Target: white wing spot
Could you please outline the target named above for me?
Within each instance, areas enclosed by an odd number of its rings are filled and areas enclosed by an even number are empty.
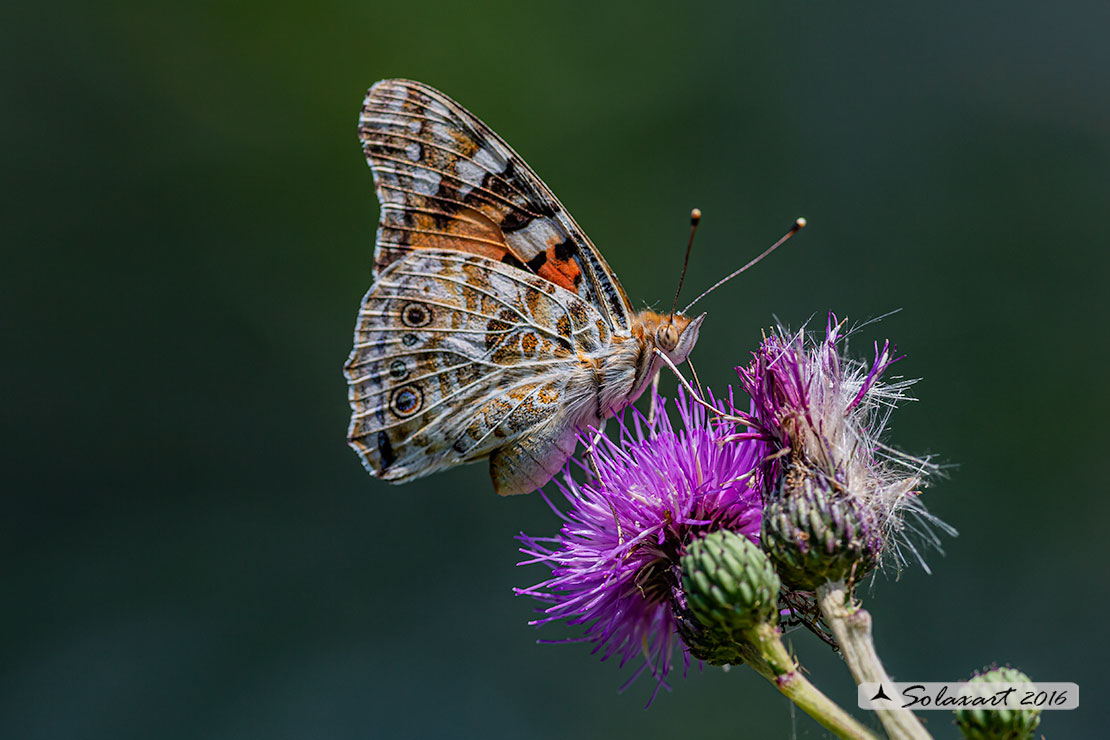
[[[482,148],[475,154],[474,159],[477,164],[486,170],[492,173],[500,173],[504,171],[506,167],[506,163],[504,159],[488,149]]]
[[[458,175],[466,184],[459,187],[459,197],[464,198],[469,194],[473,187],[477,187],[481,185],[482,181],[487,172],[470,160],[460,159],[456,163],[455,170]]]
[[[406,146],[406,153],[409,159],[413,161],[419,161],[421,156],[421,149],[420,144],[416,142],[412,142]]]
[[[386,106],[390,109],[395,111],[399,111],[403,110],[403,105],[408,96],[407,90],[403,88],[390,88],[394,92],[400,94],[400,97],[396,98],[391,97],[387,98]]]
[[[413,177],[413,186],[415,191],[423,195],[434,195],[439,191],[441,183],[441,177],[438,173],[430,172],[421,172],[421,177]]]
[[[404,206],[405,202],[404,193],[397,190],[392,187],[377,188],[377,195],[380,203],[389,206]],[[397,178],[393,176],[383,179],[384,184],[394,186],[398,185]]]
[[[435,139],[441,143],[454,147],[455,141],[449,130],[444,124],[432,124],[432,132]]]
[[[447,107],[437,100],[431,99],[426,107],[432,112],[441,117],[450,119],[452,117],[451,113]]]
[[[563,241],[563,236],[550,219],[543,218],[532,221],[526,228],[509,233],[506,238],[520,259],[526,262],[547,249],[550,242],[558,243]]]

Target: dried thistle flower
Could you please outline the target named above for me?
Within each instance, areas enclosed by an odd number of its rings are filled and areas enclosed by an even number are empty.
[[[898,359],[891,343],[875,344],[874,359],[870,364],[848,358],[843,323],[830,314],[823,336],[778,329],[765,338],[748,366],[737,368],[743,387],[752,399],[752,422],[765,436],[771,449],[761,468],[765,506],[763,543],[789,586],[810,591],[819,583],[861,576],[889,555],[897,568],[906,561],[907,550],[927,569],[915,538],[939,549],[940,542],[934,528],[955,535],[955,531],[927,512],[918,495],[936,469],[928,460],[908,456],[886,445],[882,438],[891,413],[899,402],[910,399],[906,391],[915,380],[884,381],[883,376]]]

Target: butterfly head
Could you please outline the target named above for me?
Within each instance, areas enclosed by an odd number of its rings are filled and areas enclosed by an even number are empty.
[[[680,313],[662,315],[645,310],[638,317],[642,323],[645,338],[650,338],[651,343],[665,354],[676,366],[685,361],[691,352],[697,340],[701,324],[706,314],[691,318]]]

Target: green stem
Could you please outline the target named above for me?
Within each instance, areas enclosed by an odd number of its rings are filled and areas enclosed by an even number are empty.
[[[817,589],[818,604],[825,620],[831,628],[850,671],[857,684],[868,682],[886,684],[891,682],[876,652],[872,637],[872,616],[857,604],[853,604],[843,581],[828,582]],[[891,740],[932,740],[916,715],[907,709],[875,710]]]
[[[843,740],[880,740],[877,736],[820,691],[804,676],[782,641],[780,630],[773,625],[766,623],[755,626],[745,634],[751,645],[745,653],[745,660],[759,673],[795,704],[824,727]]]

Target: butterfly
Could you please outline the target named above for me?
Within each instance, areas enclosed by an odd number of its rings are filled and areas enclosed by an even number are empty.
[[[440,91],[410,80],[386,79],[369,88],[359,119],[359,137],[374,179],[380,210],[371,287],[360,304],[352,350],[345,365],[352,414],[347,439],[371,475],[399,484],[455,465],[488,459],[494,489],[501,495],[538,490],[562,469],[575,448],[579,430],[597,426],[640,398],[661,367],[660,350],[675,366],[685,361],[695,344],[705,313],[693,319],[676,312],[635,311],[618,279],[595,246],[530,167],[491,129]]]

